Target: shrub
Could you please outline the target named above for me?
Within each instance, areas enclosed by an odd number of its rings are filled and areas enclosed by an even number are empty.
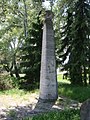
[[[13,88],[18,86],[18,80],[15,79],[17,78],[11,77],[7,74],[0,74],[0,90],[5,90]]]

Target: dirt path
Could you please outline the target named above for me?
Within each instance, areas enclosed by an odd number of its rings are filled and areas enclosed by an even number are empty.
[[[57,101],[55,102],[45,102],[41,100],[39,100],[39,95],[35,94],[37,93],[33,93],[28,96],[26,96],[23,98],[22,96],[18,98],[18,97],[7,95],[1,95],[0,98],[0,120],[23,120],[21,119],[28,116],[32,116],[43,112],[47,112],[51,110],[62,110],[66,108],[78,108],[80,105],[77,101],[71,100],[64,97],[59,97]]]

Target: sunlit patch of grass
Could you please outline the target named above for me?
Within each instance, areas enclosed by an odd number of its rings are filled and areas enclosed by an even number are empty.
[[[20,90],[15,88],[15,89],[6,90],[2,91],[0,91],[0,94],[9,95],[21,95],[21,96],[27,93],[23,90]]]
[[[63,74],[58,74],[57,77],[58,82],[63,83],[70,84],[70,82],[67,77],[67,81],[66,79],[63,79]]]
[[[38,90],[34,91],[34,93],[27,91],[16,89],[10,89],[12,90],[8,90],[1,92],[0,96],[2,99],[1,100],[2,107],[3,106],[9,108],[7,107],[11,106],[15,105],[14,106],[18,105],[19,107],[19,104],[28,104],[33,102],[34,99],[35,101],[35,97],[38,97]],[[13,103],[14,101],[14,104],[11,104]],[[4,100],[2,100],[3,99],[4,97]]]
[[[24,89],[20,89],[16,88],[14,89],[6,90],[0,91],[0,95],[4,94],[5,95],[17,95],[21,96],[32,93],[38,93],[38,89],[30,91],[25,91]]]
[[[58,73],[57,78],[58,81],[63,79],[63,74],[59,74]]]
[[[28,105],[33,103],[34,100],[36,103],[36,99],[34,98],[38,98],[38,91],[35,92],[34,90],[34,93],[27,91],[17,89],[13,89],[11,90],[7,90],[2,93],[1,91],[0,98],[0,103],[1,107],[10,108],[8,107],[17,106]]]

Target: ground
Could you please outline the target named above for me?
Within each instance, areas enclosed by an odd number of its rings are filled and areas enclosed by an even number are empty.
[[[39,94],[37,93],[29,93],[31,94],[26,95],[28,94],[24,95],[24,97],[16,95],[17,96],[13,95],[0,95],[0,120],[22,120],[22,118],[29,116],[31,116],[45,112],[47,112],[51,110],[61,110],[69,108],[76,108],[80,107],[80,103],[76,101],[72,100],[69,99],[62,96],[59,96],[57,101],[55,102],[47,102],[40,100],[39,99]]]

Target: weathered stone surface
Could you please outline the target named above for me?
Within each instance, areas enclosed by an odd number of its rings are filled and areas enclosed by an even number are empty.
[[[81,119],[82,120],[90,120],[90,99],[87,100],[82,104],[80,113]]]
[[[54,34],[53,28],[52,17],[52,12],[50,11],[46,11],[45,21],[44,23],[43,30],[43,34],[42,49],[41,67],[40,82],[40,98],[46,100],[44,99],[49,100],[57,99],[57,85],[56,72],[56,68],[55,53],[55,49]]]

